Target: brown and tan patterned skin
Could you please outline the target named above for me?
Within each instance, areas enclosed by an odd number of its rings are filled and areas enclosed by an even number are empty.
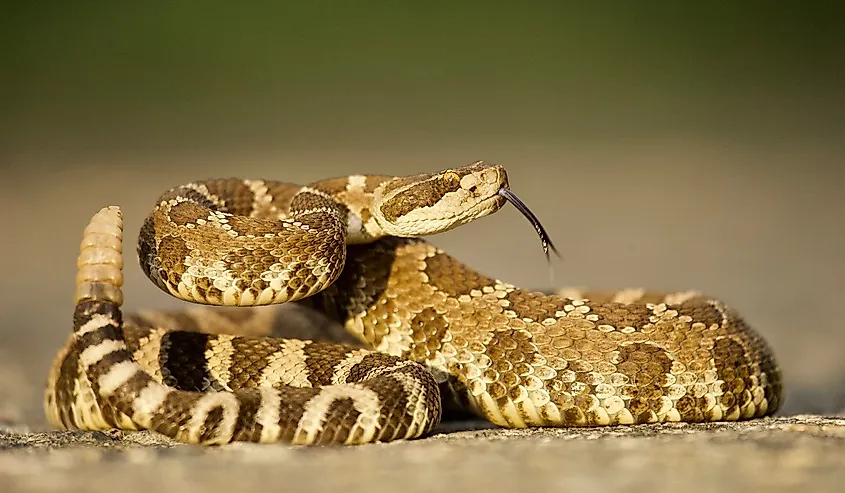
[[[195,306],[183,313],[121,314],[121,223],[119,208],[106,208],[92,218],[81,247],[74,332],[56,358],[48,380],[45,407],[51,422],[60,427],[91,429],[152,429],[189,443],[224,443],[235,440],[312,444],[359,443],[425,436],[439,423],[444,389],[466,409],[501,426],[590,426],[677,421],[693,422],[748,419],[773,414],[781,403],[781,374],[768,344],[724,303],[695,292],[658,293],[633,290],[605,293],[564,290],[555,295],[522,290],[478,273],[422,239],[392,237],[431,234],[496,211],[504,203],[489,191],[508,184],[502,168],[478,162],[472,166],[412,177],[356,176],[321,181],[306,187],[263,181],[221,180],[184,186],[166,193],[143,227],[138,251],[144,271],[164,290],[189,301],[212,304],[257,305],[300,300],[338,322],[372,352],[354,345],[263,337],[273,317],[268,311],[243,308],[221,311]],[[437,216],[432,223],[420,225],[426,216]]]

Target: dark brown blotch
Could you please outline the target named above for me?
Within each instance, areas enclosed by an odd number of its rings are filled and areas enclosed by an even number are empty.
[[[445,317],[429,306],[412,318],[410,324],[410,328],[412,332],[411,337],[415,345],[412,349],[413,359],[419,361],[424,361],[432,354],[440,349],[443,338],[448,330],[449,324]]]
[[[85,300],[77,303],[74,308],[73,323],[74,331],[78,331],[96,315],[105,315],[108,319],[108,323],[100,327],[100,331],[108,331],[109,334],[113,334],[121,328],[123,324],[122,313],[120,307],[112,302],[100,300]],[[118,332],[117,337],[121,337]]]
[[[672,362],[666,351],[652,344],[644,343],[633,343],[619,346],[619,359],[617,365],[617,371],[627,376],[631,384],[624,387],[625,393],[631,398],[628,405],[629,410],[638,422],[646,422],[654,409],[660,409],[660,399],[663,395],[663,386],[667,381],[667,375],[671,370]]]
[[[127,315],[127,320],[123,330],[124,334],[124,339],[128,349],[133,354],[141,348],[141,340],[151,335],[153,329],[150,325],[139,323],[137,320],[131,319]]]
[[[556,312],[563,310],[565,306],[569,301],[565,298],[553,296],[538,296],[537,293],[521,290],[515,290],[507,295],[506,298],[510,303],[508,308],[516,313],[518,318],[528,318],[537,321],[541,321],[547,318],[556,318]]]
[[[408,396],[400,380],[392,375],[405,374],[405,378],[409,378],[419,381],[421,386],[427,387],[426,400],[423,404],[433,415],[433,421],[438,421],[441,416],[441,401],[439,388],[430,373],[420,365],[412,364],[363,382],[364,386],[376,393],[379,399],[381,410],[379,418],[379,435],[382,440],[387,440],[406,434],[410,420]]]
[[[382,203],[380,210],[385,219],[392,222],[416,209],[423,207],[432,207],[448,193],[457,191],[460,187],[460,180],[444,180],[440,174],[420,183],[410,186]]]
[[[308,369],[308,380],[314,386],[326,385],[330,384],[336,367],[340,362],[347,358],[352,348],[348,346],[322,342],[312,342],[304,347],[303,351],[305,355],[305,362]]]
[[[718,307],[701,298],[697,298],[683,303],[680,305],[673,307],[678,312],[679,316],[689,316],[695,322],[704,323],[708,328],[714,326],[721,326],[724,320],[724,312]]]
[[[351,317],[365,313],[378,303],[385,295],[392,269],[396,260],[396,253],[402,244],[411,241],[387,236],[368,245],[348,245],[347,250],[347,258],[340,276],[331,286],[309,299],[311,307],[342,325]]]
[[[102,408],[105,413],[109,413],[113,420],[122,411],[127,411],[123,413],[130,417],[133,413],[133,404],[140,394],[152,381],[151,377],[142,371],[138,371],[126,382],[116,390]],[[91,383],[97,393],[96,381]]]
[[[322,432],[317,436],[316,445],[324,445],[342,443],[346,440],[355,424],[360,414],[354,407],[354,401],[350,398],[341,398],[333,401],[329,406],[325,415],[324,426]]]
[[[301,187],[295,184],[284,182],[265,180],[265,185],[268,189],[268,193],[271,197],[270,206],[286,213],[290,210],[290,204],[294,197]]]
[[[359,382],[364,381],[371,372],[378,369],[390,367],[394,365],[399,359],[396,357],[381,353],[374,352],[367,355],[358,363],[351,368],[347,379],[347,383]]]
[[[177,389],[191,391],[224,390],[226,382],[215,382],[207,368],[206,352],[211,335],[197,332],[174,331],[166,334],[162,337],[158,359],[164,384]]]
[[[245,216],[235,216],[227,217],[227,221],[232,230],[240,235],[252,235],[257,237],[261,237],[267,235],[275,235],[282,231],[283,227],[281,222],[276,220],[256,218],[252,218]]]
[[[188,224],[196,224],[197,219],[206,219],[210,213],[209,209],[193,202],[188,201],[184,201],[170,207],[168,213],[168,217],[172,223],[178,226],[184,226]]]
[[[465,294],[469,294],[471,290],[494,285],[494,280],[482,275],[446,254],[441,253],[429,258],[425,261],[425,272],[429,278],[429,282],[437,288],[450,296],[459,296]]]
[[[185,200],[207,208],[213,209],[217,207],[216,203],[219,199],[213,196],[207,195],[194,188],[203,185],[203,182],[199,182],[176,187],[166,192],[159,197],[157,203],[168,202],[174,200]]]
[[[69,404],[75,400],[75,382],[78,376],[79,362],[79,352],[78,347],[73,340],[73,335],[66,343],[71,345],[69,350],[60,363],[60,368],[57,379],[54,383],[55,403],[59,413],[61,422],[70,427],[77,427],[80,425],[76,421],[72,412]],[[101,403],[101,399],[97,398],[98,403]]]
[[[293,440],[298,424],[304,413],[304,406],[322,390],[318,388],[302,387],[282,387],[279,389],[280,395],[280,401],[282,404],[279,408],[280,413],[278,423],[281,429],[280,437],[280,441],[287,442]]]
[[[259,389],[246,389],[235,394],[239,404],[238,409],[238,413],[235,425],[234,441],[245,441],[256,442],[260,438],[263,427],[255,418],[261,406],[261,395]]]
[[[158,256],[158,250],[156,242],[155,219],[153,213],[145,219],[140,230],[138,239],[137,252],[140,265],[145,275],[150,276],[150,269],[153,263],[152,260]]]
[[[195,404],[202,396],[203,394],[183,392],[169,392],[158,411],[151,416],[151,430],[156,431],[170,437],[175,437],[182,433],[190,418],[189,412]]]
[[[348,177],[338,177],[326,179],[313,183],[310,187],[335,197],[347,191],[347,188],[350,182]]]
[[[703,408],[705,403],[703,398],[697,399],[693,396],[689,394],[685,394],[675,404],[677,410],[683,422],[701,422],[705,420]]]
[[[594,322],[598,325],[610,325],[618,329],[629,326],[639,329],[650,322],[649,318],[652,314],[647,305],[641,304],[601,303],[590,304],[592,314],[598,315],[599,319]]]
[[[270,362],[269,357],[280,349],[282,343],[269,338],[233,337],[230,342],[232,349],[229,368],[225,368],[231,375],[229,386],[234,390],[253,387],[259,385],[262,372]]]
[[[223,199],[224,203],[224,207],[213,207],[225,212],[240,215],[250,215],[254,208],[255,196],[252,190],[246,185],[242,179],[234,178],[225,178],[223,179],[210,180],[199,183],[205,186],[212,195],[217,198]]]
[[[166,236],[157,244],[158,255],[163,269],[171,273],[181,276],[187,269],[184,263],[186,257],[189,255],[190,251],[184,241],[180,238],[172,236]]]
[[[584,424],[586,417],[583,411],[577,406],[571,406],[563,411],[563,422],[568,425],[579,425]]]
[[[307,190],[302,190],[293,197],[290,206],[290,211],[292,215],[297,217],[302,221],[302,215],[315,211],[329,211],[336,212],[339,217],[346,217],[347,209],[336,201],[321,194],[312,192]]]
[[[753,364],[749,355],[741,343],[731,338],[725,337],[716,340],[713,350],[713,357],[719,379],[723,380],[726,393],[722,396],[723,404],[742,407],[748,403],[744,399],[750,399],[750,394],[743,391],[752,386],[749,371]],[[729,399],[734,402],[727,403]]]

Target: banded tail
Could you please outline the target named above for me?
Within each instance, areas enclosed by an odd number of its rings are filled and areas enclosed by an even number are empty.
[[[117,206],[100,209],[85,228],[78,258],[73,333],[56,358],[49,377],[45,397],[45,411],[50,422],[57,427],[96,430],[115,428],[132,430],[149,429],[185,443],[211,445],[238,441],[304,444],[353,444],[414,438],[427,434],[440,423],[440,398],[437,383],[423,365],[387,355],[360,350],[343,351],[333,344],[336,361],[331,361],[333,372],[322,381],[310,375],[300,388],[279,383],[273,386],[206,392],[182,390],[167,386],[156,380],[135,360],[124,338],[122,281],[122,214]],[[282,347],[286,340],[276,339],[271,342]],[[291,380],[278,374],[277,382]],[[308,363],[299,361],[299,371]],[[291,368],[276,368],[281,372]]]

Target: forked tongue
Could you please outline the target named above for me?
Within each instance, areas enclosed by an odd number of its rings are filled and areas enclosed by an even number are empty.
[[[548,234],[535,214],[529,209],[527,205],[523,202],[509,189],[504,187],[499,190],[499,194],[518,209],[530,222],[538,234],[541,240],[543,249],[548,262],[550,262],[549,250],[551,249],[559,258],[563,258],[552,242]]]

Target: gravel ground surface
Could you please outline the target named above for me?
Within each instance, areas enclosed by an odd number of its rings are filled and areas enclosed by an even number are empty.
[[[0,430],[0,484],[3,492],[50,491],[120,492],[179,491],[189,492],[268,491],[422,492],[427,491],[646,491],[650,492],[767,491],[836,491],[845,481],[845,419],[798,416],[734,424],[637,426],[602,430],[482,430],[452,431],[421,440],[345,448],[322,449],[239,444],[211,449],[178,445],[148,433],[88,433],[70,432],[28,433],[12,429]],[[467,422],[457,428],[471,428]]]

